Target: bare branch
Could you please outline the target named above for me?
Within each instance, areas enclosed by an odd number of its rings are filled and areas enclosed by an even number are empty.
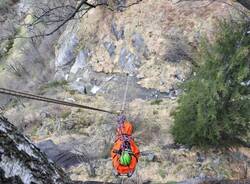
[[[47,10],[46,11],[44,10],[43,14],[37,17],[38,16],[35,16],[36,20],[32,21],[34,22],[29,25],[34,25],[42,21],[40,20],[45,16],[50,16],[53,12],[54,11],[59,9],[70,8],[74,10],[75,10],[75,7],[70,5],[66,5],[64,6],[60,6],[52,8],[50,8]]]
[[[118,6],[118,8],[128,8],[132,6],[136,5],[143,1],[144,0],[137,0],[137,1],[125,6]]]
[[[138,4],[143,1],[141,0],[136,0],[136,2],[134,2],[125,6],[121,5],[116,7],[116,9],[111,8],[109,4],[106,2],[99,3],[93,4],[90,3],[86,0],[81,0],[79,4],[76,7],[71,5],[62,5],[51,8],[49,7],[50,8],[37,7],[37,9],[43,12],[39,15],[30,15],[36,18],[35,19],[32,23],[28,24],[22,24],[25,25],[31,31],[37,24],[42,23],[46,24],[48,26],[55,25],[55,26],[51,31],[32,35],[30,36],[16,36],[13,38],[33,38],[50,36],[59,30],[71,20],[75,20],[81,18],[88,13],[88,11],[92,9],[97,7],[102,6],[106,7],[108,10],[113,11],[123,8],[122,9],[128,8],[134,5]],[[68,10],[69,11],[66,15],[62,16],[57,12],[60,12],[64,10]],[[76,16],[79,12],[83,12],[80,16]]]

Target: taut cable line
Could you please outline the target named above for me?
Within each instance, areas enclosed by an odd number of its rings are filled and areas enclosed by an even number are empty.
[[[124,93],[122,105],[121,109],[121,113],[124,113],[126,103],[127,97],[128,88],[129,80],[129,74],[127,74],[126,77],[126,81],[125,92]]]
[[[118,115],[119,113],[119,112],[108,110],[92,107],[84,105],[73,103],[65,101],[54,99],[32,94],[19,91],[12,90],[4,88],[0,88],[0,94],[10,95],[13,96],[30,99],[40,101],[62,105],[73,107],[81,108],[86,109],[92,110],[95,111],[104,112],[112,114],[114,114]]]

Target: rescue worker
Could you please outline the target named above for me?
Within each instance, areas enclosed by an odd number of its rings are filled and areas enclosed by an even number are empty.
[[[112,162],[113,166],[116,171],[116,173],[115,173],[117,176],[122,175],[126,175],[130,178],[132,176],[135,170],[140,154],[139,150],[134,141],[131,137],[132,136],[133,128],[132,124],[126,120],[125,116],[121,116],[119,121],[117,122],[120,122],[118,127],[116,131],[116,139],[113,147],[111,151]]]

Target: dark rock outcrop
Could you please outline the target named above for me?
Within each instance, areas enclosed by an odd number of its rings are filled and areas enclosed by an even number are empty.
[[[82,162],[88,162],[88,160],[86,160],[86,158],[81,155],[75,154],[71,152],[69,151],[71,150],[66,150],[60,149],[58,145],[54,144],[55,143],[51,140],[45,140],[47,141],[43,141],[37,144],[38,148],[44,153],[46,154],[46,156],[58,165],[63,168],[67,169],[72,166],[74,166]]]

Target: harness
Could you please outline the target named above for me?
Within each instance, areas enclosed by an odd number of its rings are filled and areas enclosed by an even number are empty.
[[[122,132],[122,128],[124,128],[124,122],[126,121],[126,117],[125,115],[122,115],[118,116],[118,128],[117,126],[118,134],[118,140],[119,138],[122,142],[122,146],[121,147],[122,151],[127,150],[131,150],[130,143],[129,143],[131,139],[131,136],[127,134],[125,134]]]

